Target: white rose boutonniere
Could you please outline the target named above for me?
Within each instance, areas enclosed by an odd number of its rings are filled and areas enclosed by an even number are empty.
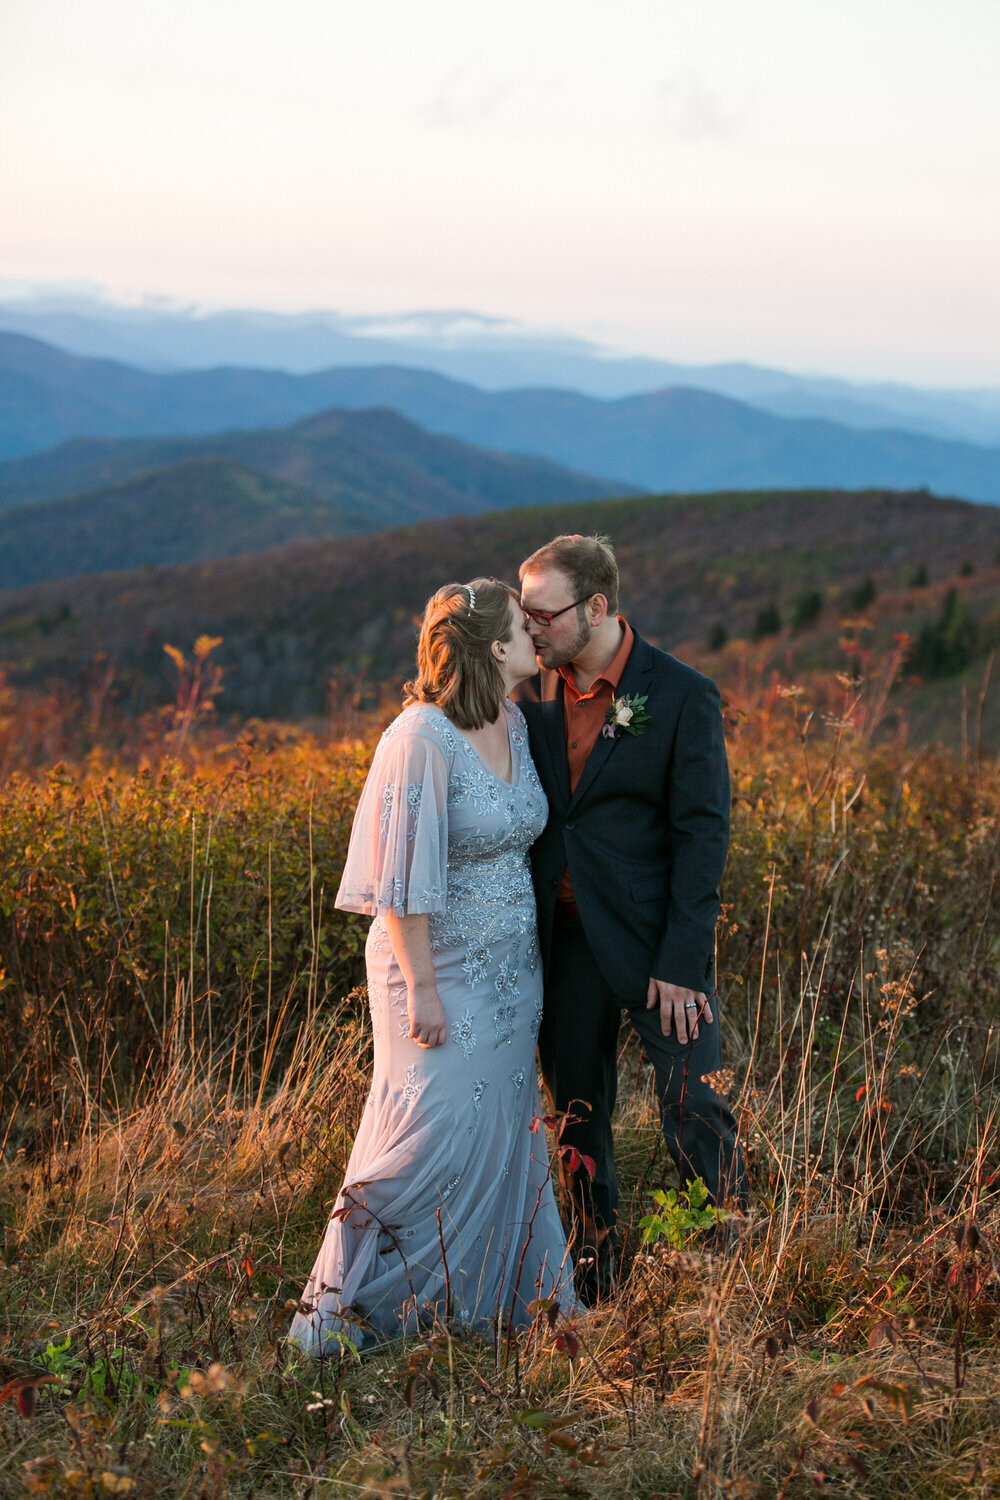
[[[645,708],[647,696],[628,695],[620,698],[613,698],[602,729],[602,736],[615,740],[623,733],[637,736],[644,732],[651,721]]]

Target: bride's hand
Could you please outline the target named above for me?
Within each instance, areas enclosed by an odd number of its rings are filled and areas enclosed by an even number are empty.
[[[408,992],[407,1007],[410,1024],[409,1036],[421,1047],[432,1048],[443,1044],[447,1038],[447,1024],[444,1009],[436,988],[413,987]]]

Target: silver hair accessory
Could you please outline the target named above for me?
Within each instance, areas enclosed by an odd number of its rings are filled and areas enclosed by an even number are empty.
[[[472,586],[468,584],[464,586],[467,590],[469,595],[469,611],[474,613],[476,602],[476,596],[475,591]]]

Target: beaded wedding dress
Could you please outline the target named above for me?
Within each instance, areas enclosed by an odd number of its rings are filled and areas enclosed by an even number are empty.
[[[498,1318],[529,1321],[528,1304],[536,1297],[560,1296],[564,1307],[575,1307],[570,1261],[552,1190],[545,1130],[540,1128],[535,1049],[543,1002],[529,848],[544,826],[548,807],[529,752],[525,723],[518,707],[504,704],[512,756],[511,784],[497,777],[441,711],[427,704],[411,705],[384,731],[357,810],[337,906],[373,916],[365,955],[374,1043],[374,1076],[347,1173],[289,1337],[311,1354],[335,1353],[346,1336],[356,1343],[417,1330],[438,1316],[451,1315],[461,1326],[484,1326]],[[406,989],[380,914],[430,913],[430,941],[437,986],[447,1017],[448,1041],[433,1049],[420,1048],[408,1036]]]

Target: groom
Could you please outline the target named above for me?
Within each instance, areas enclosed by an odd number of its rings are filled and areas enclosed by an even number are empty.
[[[572,1205],[581,1296],[590,1303],[613,1292],[617,1186],[611,1120],[616,1099],[618,1036],[622,1010],[626,1009],[655,1073],[664,1136],[683,1183],[701,1176],[715,1204],[747,1205],[748,1186],[732,1113],[710,1079],[721,1071],[718,1001],[714,981],[714,932],[728,843],[729,785],[719,694],[713,682],[645,642],[618,613],[618,570],[606,538],[559,536],[530,556],[521,567],[522,600],[541,670],[517,695],[529,727],[532,753],[550,805],[549,821],[532,854],[545,978],[545,1008],[538,1045],[542,1070],[556,1110],[579,1117],[563,1131],[562,1145],[574,1146],[596,1164],[592,1182],[587,1170],[563,1171],[564,1188]]]

